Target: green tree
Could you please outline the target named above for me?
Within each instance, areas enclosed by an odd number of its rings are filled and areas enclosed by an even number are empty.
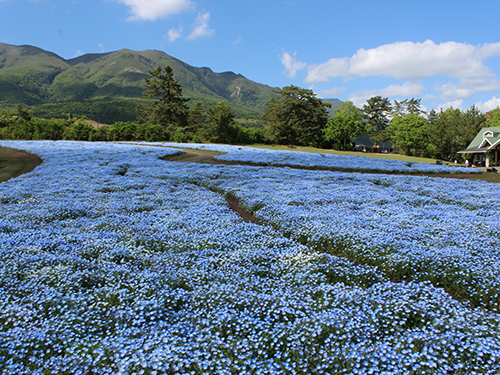
[[[204,121],[204,116],[201,103],[197,102],[190,110],[188,116],[188,131],[196,132],[200,129],[202,128]]]
[[[393,117],[397,116],[404,117],[409,114],[413,114],[420,115],[427,113],[421,109],[421,99],[411,98],[413,99],[407,99],[400,101],[394,100],[394,105],[393,103],[391,114],[392,112]]]
[[[275,143],[293,145],[298,145],[320,147],[323,143],[323,131],[328,120],[328,115],[325,108],[332,106],[328,103],[325,103],[315,96],[312,90],[304,89],[292,85],[274,91],[278,94],[278,97],[272,99],[268,102],[265,116],[269,124],[269,130],[271,137]]]
[[[25,109],[24,108],[22,104],[18,104],[17,110],[18,112],[19,117],[26,121],[30,121],[32,118],[31,114]]]
[[[109,140],[114,141],[127,141],[136,140],[137,124],[130,122],[117,122],[113,124],[108,128],[107,136]]]
[[[421,107],[421,98],[417,99],[413,98],[406,101],[406,105],[407,111],[409,114],[422,115],[426,114],[426,111],[422,110]]]
[[[342,103],[340,108],[334,110],[334,117],[329,119],[324,130],[324,139],[331,144],[333,149],[342,150],[352,150],[352,144],[358,136],[366,134],[366,126],[362,120],[363,116],[361,111],[350,101],[347,101]]]
[[[89,137],[89,141],[107,141],[108,139],[108,127],[106,126],[102,126],[98,128],[94,128]]]
[[[466,147],[474,139],[477,134],[482,128],[487,126],[487,120],[486,115],[479,110],[475,105],[473,105],[464,112],[463,121],[463,130],[461,136]]]
[[[190,99],[182,98],[182,87],[175,79],[173,75],[173,70],[169,65],[164,68],[159,67],[155,70],[149,72],[151,78],[145,78],[147,88],[143,93],[144,99],[155,99],[154,101],[137,107],[137,111],[141,119],[145,122],[162,125],[167,129],[182,127],[187,126],[188,118],[188,108],[186,102]]]
[[[363,112],[365,113],[368,126],[368,133],[372,142],[376,143],[380,142],[384,142],[384,143],[390,139],[390,135],[386,131],[389,121],[388,116],[391,112],[392,108],[391,104],[388,98],[384,98],[380,96],[376,96],[367,100],[367,104],[363,105]]]
[[[90,135],[93,130],[92,126],[87,123],[83,121],[77,121],[66,128],[64,132],[64,139],[83,141],[89,140]]]
[[[166,141],[169,140],[169,134],[163,126],[157,124],[153,124],[143,123],[145,124],[140,124],[136,126],[136,135],[135,139],[150,142]]]
[[[208,109],[205,124],[202,133],[203,136],[207,141],[217,143],[236,143],[238,130],[234,121],[235,116],[229,107],[223,102],[221,102],[215,106]]]
[[[500,107],[497,107],[497,108],[491,111],[487,112],[485,116],[486,118],[486,126],[489,127],[500,126]]]
[[[59,119],[54,119],[48,120],[36,118],[32,118],[30,122],[33,124],[34,132],[33,139],[40,140],[59,140],[63,138],[66,130],[70,124],[67,120]]]
[[[449,108],[434,115],[432,120],[429,121],[429,144],[428,148],[430,156],[446,160],[453,160],[461,157],[457,152],[466,148],[478,133],[481,128],[488,125],[486,115],[482,114],[474,105],[464,112],[459,109]]]
[[[465,148],[460,141],[463,118],[462,119],[463,114],[460,109],[449,108],[444,111],[442,109],[435,117],[434,121],[430,122],[429,131],[430,142],[429,146],[430,156],[440,159],[452,161],[456,158],[456,152]]]
[[[427,148],[428,140],[428,124],[426,119],[416,114],[411,113],[403,117],[397,115],[391,122],[387,129],[394,135],[391,138],[396,148],[401,148],[405,151],[406,155],[410,155],[410,150],[414,148],[414,155],[417,155],[419,149],[421,150]]]

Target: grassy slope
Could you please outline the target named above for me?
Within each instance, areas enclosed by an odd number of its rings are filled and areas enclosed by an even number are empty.
[[[240,75],[231,72],[215,73],[210,69],[193,67],[163,52],[154,50],[142,51],[135,51],[124,49],[115,52],[86,55],[73,59],[65,60],[54,54],[31,46],[13,46],[0,43],[0,102],[3,107],[13,108],[19,103],[36,106],[48,103],[94,100],[140,99],[145,88],[144,78],[156,67],[169,65],[173,68],[175,77],[183,87],[183,94],[194,102],[201,102],[204,107],[214,106],[224,99],[239,119],[258,119],[268,101],[274,94],[271,87],[253,82]]]

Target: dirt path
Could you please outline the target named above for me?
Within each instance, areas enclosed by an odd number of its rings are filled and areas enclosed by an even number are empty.
[[[175,148],[183,150],[183,154],[163,158],[163,160],[170,161],[203,163],[210,164],[233,165],[266,166],[270,165],[251,163],[244,163],[223,161],[214,159],[214,156],[223,154],[224,153],[202,150],[196,150],[187,148],[173,147],[169,146],[169,148]],[[407,175],[450,178],[477,180],[479,179],[488,181],[490,176],[485,176],[485,173],[479,175],[473,174],[425,174],[421,173],[409,174],[399,173],[401,175]],[[239,215],[245,222],[258,223],[256,218],[250,213],[244,210],[241,206],[237,198],[231,197],[225,197],[231,209]],[[335,171],[330,169],[322,168],[294,167],[288,167],[293,169],[316,170],[328,170]],[[375,171],[369,172],[355,172],[358,173],[379,174],[383,174],[384,172]],[[495,177],[492,182],[498,182],[498,176],[492,176]],[[393,175],[398,174],[398,173],[389,173]],[[273,166],[277,168],[281,166]]]
[[[31,171],[43,162],[41,158],[33,154],[23,151],[4,147],[0,147],[0,183],[9,179]]]
[[[285,168],[285,166],[270,165],[257,163],[233,162],[218,160],[214,159],[214,156],[225,154],[223,153],[203,150],[197,150],[186,148],[174,147],[168,146],[169,148],[173,148],[183,150],[184,154],[163,158],[163,160],[169,161],[186,162],[193,162],[210,164],[231,165],[240,165],[255,166]],[[448,173],[397,173],[398,172],[391,173],[380,171],[360,171],[362,172],[337,169],[319,168],[294,166],[287,166],[289,169],[314,170],[318,171],[322,170],[357,173],[374,174],[403,175],[437,177],[477,180],[484,180],[492,182],[500,182],[495,180],[491,181],[485,177],[484,179],[485,173],[478,174],[456,173],[452,174]]]

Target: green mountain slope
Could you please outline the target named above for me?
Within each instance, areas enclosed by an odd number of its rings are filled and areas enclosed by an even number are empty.
[[[18,47],[0,43],[0,104],[14,104],[21,103],[29,105],[43,103],[49,101],[51,96],[49,92],[51,83],[57,75],[65,71],[69,66],[62,58],[54,54],[32,46],[20,46]]]
[[[135,106],[145,89],[144,78],[148,76],[149,71],[159,66],[170,65],[174,71],[174,75],[183,88],[183,94],[194,102],[200,101],[205,108],[224,100],[229,104],[238,115],[245,117],[256,117],[261,114],[268,101],[274,95],[272,87],[251,81],[242,76],[231,72],[215,73],[210,69],[193,67],[161,51],[135,51],[124,49],[119,51],[99,54],[90,54],[66,60],[53,53],[31,46],[16,46],[0,43],[0,106],[13,107],[20,103],[31,106],[62,102],[90,101],[97,100],[101,101],[132,100],[131,105]]]

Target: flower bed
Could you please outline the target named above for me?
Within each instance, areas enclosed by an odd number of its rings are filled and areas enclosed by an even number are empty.
[[[0,294],[0,372],[7,374],[35,373],[110,374],[204,374],[261,373],[432,374],[494,374],[500,372],[500,316],[453,299],[441,289],[411,277],[404,283],[391,282],[376,266],[360,264],[303,246],[299,241],[312,244],[317,233],[357,233],[343,229],[359,220],[358,229],[387,213],[396,214],[388,207],[424,207],[437,199],[440,206],[428,213],[436,222],[454,217],[437,209],[468,204],[487,196],[488,184],[450,186],[450,181],[409,177],[362,177],[345,173],[166,162],[158,158],[177,151],[157,147],[69,142],[1,142],[2,146],[25,149],[41,156],[45,162],[28,174],[0,184]],[[223,196],[209,190],[205,186],[238,196],[266,225],[247,224],[228,208]],[[490,220],[497,207],[485,208],[497,199],[491,188],[489,201],[479,204],[475,224],[494,230]],[[394,227],[405,221],[415,236],[426,211],[410,210],[404,220],[394,217]],[[384,243],[374,234],[384,226],[381,220],[377,228],[359,233],[361,239]],[[473,239],[456,238],[454,244],[479,251]],[[443,242],[451,234],[438,225]],[[398,242],[397,250],[402,254],[411,251]],[[377,205],[389,211],[367,210]],[[472,251],[467,261],[475,262]],[[372,221],[363,218],[370,212]],[[304,236],[294,234],[300,229]]]
[[[349,156],[293,151],[258,149],[249,147],[239,146],[204,144],[198,144],[156,143],[174,147],[184,147],[196,149],[223,152],[228,154],[216,156],[214,159],[233,162],[278,166],[299,167],[307,168],[367,172],[378,171],[388,173],[404,173],[408,174],[437,173],[481,173],[480,169],[421,163],[417,163],[386,159],[373,158],[362,156]]]
[[[452,294],[469,301],[475,306],[480,306],[499,311],[500,307],[500,256],[498,252],[500,241],[500,224],[498,220],[500,209],[500,192],[497,184],[476,181],[410,176],[396,176],[319,171],[284,170],[272,168],[260,168],[257,179],[253,170],[241,172],[236,176],[217,180],[212,183],[221,191],[231,191],[258,220],[277,229],[288,236],[317,250],[346,257],[356,262],[376,266],[391,278],[399,280],[430,281],[437,286],[444,286]]]

